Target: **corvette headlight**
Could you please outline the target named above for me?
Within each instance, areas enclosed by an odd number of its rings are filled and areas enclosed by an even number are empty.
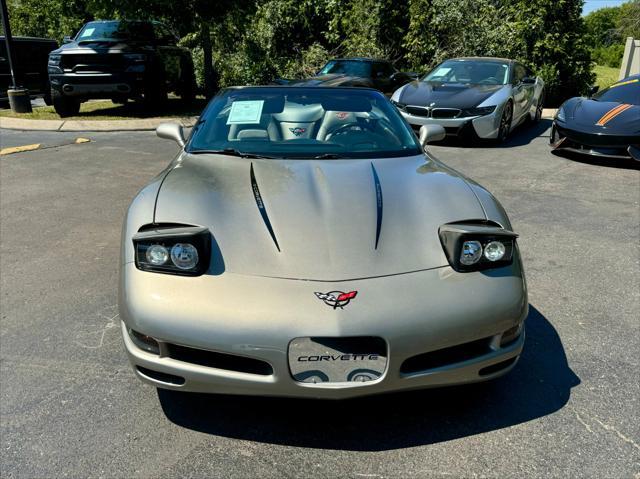
[[[472,108],[464,109],[461,116],[482,116],[490,114],[494,112],[496,108],[495,104],[494,106],[476,107]]]
[[[439,237],[448,261],[452,268],[459,272],[468,272],[501,267],[512,263],[517,234],[494,225],[453,223],[441,226],[439,230]]]
[[[192,276],[200,276],[208,270],[211,245],[211,234],[207,228],[195,227],[180,227],[178,228],[161,228],[140,232],[133,236],[135,251],[135,262],[138,269],[162,273]]]
[[[563,107],[561,106],[558,110],[556,114],[556,120],[563,122],[565,122],[566,121],[565,114]]]

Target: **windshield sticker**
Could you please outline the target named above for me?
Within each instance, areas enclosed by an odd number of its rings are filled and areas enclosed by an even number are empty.
[[[226,123],[227,125],[236,124],[256,124],[260,123],[264,100],[253,100],[249,101],[234,101],[232,104],[228,119]]]
[[[446,67],[442,67],[440,68],[434,72],[433,76],[435,77],[439,77],[447,75],[451,70],[451,68]]]
[[[95,30],[95,28],[87,28],[82,32],[81,37],[82,38],[91,36]]]

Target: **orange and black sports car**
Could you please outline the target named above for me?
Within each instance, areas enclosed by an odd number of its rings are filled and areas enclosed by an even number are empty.
[[[640,161],[640,75],[635,75],[619,81],[589,98],[575,97],[564,102],[559,108],[553,123],[550,141],[553,151],[571,151],[600,157],[615,158],[631,158]]]

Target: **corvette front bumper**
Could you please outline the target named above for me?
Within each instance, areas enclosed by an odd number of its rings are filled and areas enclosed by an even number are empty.
[[[158,387],[198,392],[326,398],[344,398],[392,391],[475,382],[498,377],[513,368],[523,348],[524,331],[501,346],[502,333],[522,324],[528,312],[526,288],[519,263],[491,271],[462,274],[445,267],[388,277],[339,282],[305,281],[248,276],[230,273],[190,278],[138,271],[133,263],[124,264],[121,276],[120,312],[125,347],[136,374],[145,381]],[[363,336],[381,338],[386,344],[388,361],[381,376],[367,382],[344,382],[308,383],[295,381],[289,367],[289,344],[297,337],[349,338]],[[313,293],[336,290],[358,291],[357,297],[342,309],[329,307]],[[128,328],[159,340],[160,354],[144,351],[131,338]]]

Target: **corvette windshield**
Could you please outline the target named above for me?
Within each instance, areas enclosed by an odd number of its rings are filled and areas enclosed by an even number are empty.
[[[472,60],[448,60],[439,65],[421,80],[426,82],[449,83],[500,85],[506,85],[509,81],[509,64],[492,61]]]
[[[371,77],[371,64],[368,62],[353,60],[330,60],[318,73],[318,75],[331,74],[343,74],[351,76],[366,77]]]
[[[416,155],[421,152],[417,139],[406,123],[384,95],[374,90],[342,88],[263,87],[248,87],[224,90],[211,101],[194,128],[187,149],[191,153],[218,153],[239,156],[262,156],[272,158],[322,158],[327,159],[392,157]]]
[[[615,102],[640,105],[640,79],[635,79],[624,81],[617,83],[597,94],[593,98],[594,100],[606,102]]]

